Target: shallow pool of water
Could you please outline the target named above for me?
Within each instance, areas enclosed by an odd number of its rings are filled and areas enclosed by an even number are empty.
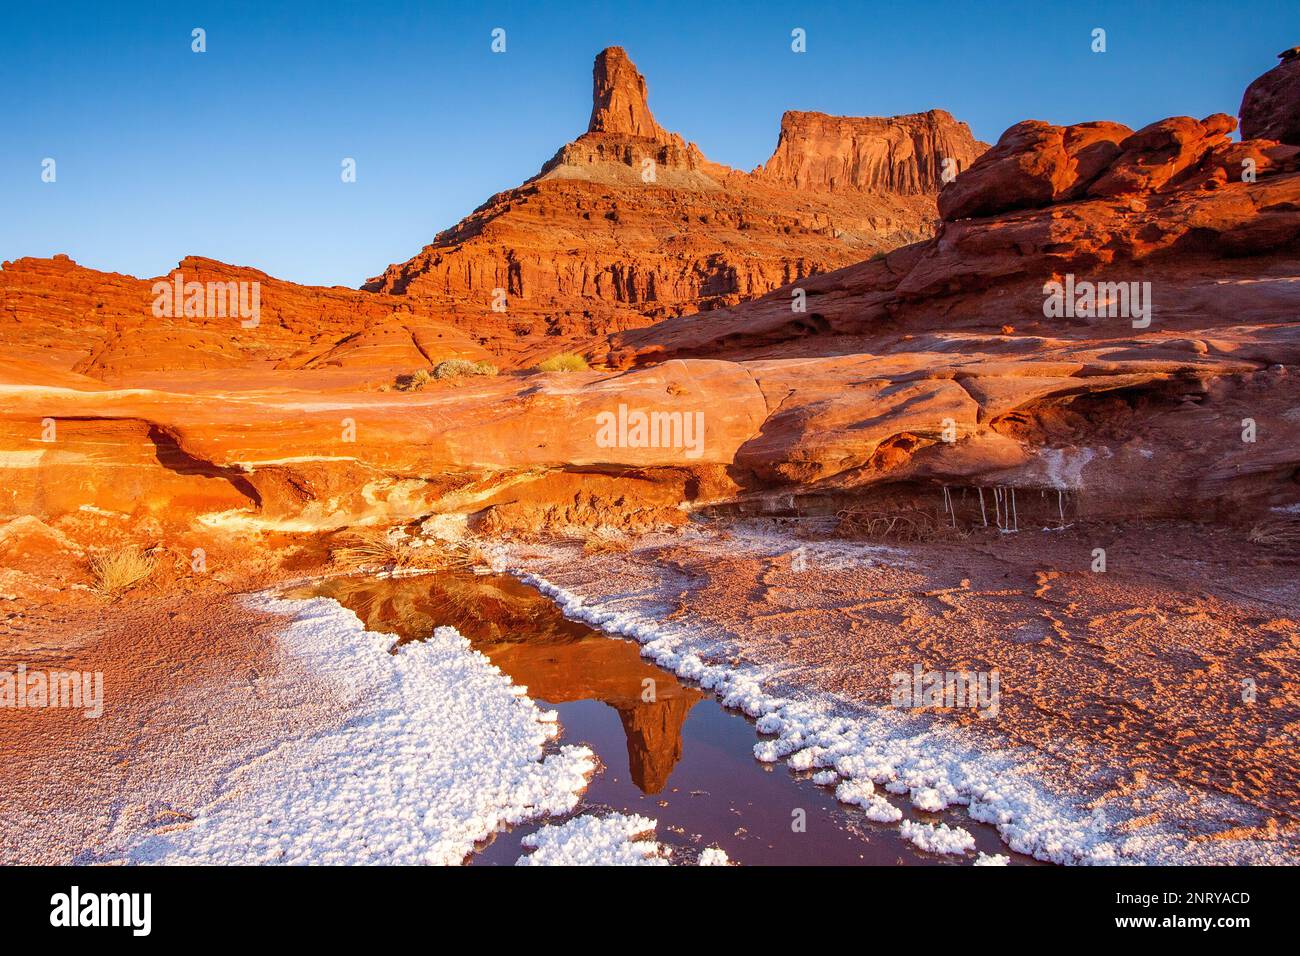
[[[288,593],[288,597],[327,596],[356,612],[370,630],[395,634],[399,643],[425,638],[439,625],[453,625],[540,704],[558,711],[564,743],[585,743],[595,751],[603,765],[583,797],[579,813],[611,809],[658,819],[657,839],[688,860],[706,846],[720,846],[734,862],[745,864],[942,864],[968,861],[922,853],[900,837],[896,825],[878,825],[786,765],[762,764],[752,756],[757,733],[753,720],[721,707],[713,696],[640,657],[638,645],[566,619],[549,599],[511,576],[455,572],[393,578],[339,577]],[[529,825],[498,832],[469,862],[477,864],[512,864],[525,852],[520,840],[539,825]],[[904,801],[894,801],[908,818],[959,825],[973,833],[980,851],[1009,853],[994,830],[956,813],[919,814]],[[1013,854],[1013,862],[1034,862]]]

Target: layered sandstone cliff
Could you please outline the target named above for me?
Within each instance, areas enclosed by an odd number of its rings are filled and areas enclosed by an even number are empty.
[[[147,316],[149,283],[82,270],[67,262],[20,261],[3,270],[7,397],[0,433],[13,468],[1,504],[10,513],[52,517],[89,507],[236,528],[326,528],[461,510],[490,529],[681,523],[689,510],[713,504],[867,497],[894,488],[931,503],[944,485],[1039,493],[1059,508],[1065,495],[1095,515],[1183,513],[1259,514],[1296,504],[1300,454],[1294,435],[1300,282],[1300,149],[1270,140],[1231,141],[1232,118],[1219,114],[1201,120],[1175,116],[1134,132],[1117,124],[1017,124],[940,194],[944,219],[935,237],[824,275],[755,273],[752,285],[798,278],[806,302],[784,287],[700,319],[684,315],[586,342],[596,362],[631,369],[440,384],[418,394],[380,393],[349,364],[429,361],[435,340],[469,355],[475,345],[422,313],[413,287],[437,281],[431,270],[413,272],[404,295],[280,287],[267,276],[261,326]],[[532,183],[505,217],[499,204],[457,229],[461,248],[495,235],[498,220],[558,247],[627,252],[640,231],[618,229],[624,194],[607,184],[559,178]],[[675,287],[662,278],[658,248],[615,272],[573,266],[573,256],[515,264],[505,277],[520,298],[545,282],[553,299],[592,288],[641,305],[691,293],[697,275]],[[705,439],[693,453],[680,444],[602,441],[596,420],[623,407],[702,419]],[[548,184],[603,192],[611,217],[594,216],[581,236],[538,211],[556,195]],[[1048,308],[1052,286],[1094,290],[1067,310]],[[189,259],[184,268],[221,278],[262,275]],[[595,131],[589,144],[606,135],[664,145],[653,136]],[[646,130],[636,112],[618,108],[619,123]],[[791,234],[790,253],[809,254],[807,236]],[[739,233],[753,204],[729,211]],[[57,442],[41,438],[47,418],[59,425]],[[719,192],[679,190],[701,204]],[[1242,440],[1245,419],[1262,438]],[[476,282],[497,279],[486,265]]]
[[[1049,506],[1092,516],[1258,517],[1300,502],[1300,446],[1293,426],[1298,389],[1293,367],[1300,361],[1300,148],[1266,140],[1231,141],[1234,119],[1218,113],[1203,120],[1174,116],[1134,132],[1114,122],[1058,127],[1032,120],[1017,124],[939,195],[943,222],[935,238],[803,283],[807,303],[801,309],[786,289],[714,314],[708,324],[677,320],[618,334],[590,351],[595,359],[626,367],[725,357],[751,370],[773,412],[754,439],[738,449],[731,474],[763,501],[783,501],[781,492],[829,495],[897,490],[909,501],[930,501],[940,483],[967,489],[995,486],[1046,495]]]
[[[802,190],[836,192],[882,192],[903,195],[933,195],[962,170],[967,169],[984,150],[984,145],[975,141],[966,126],[941,109],[921,113],[887,118],[830,116],[822,113],[788,112],[783,116],[778,147],[769,161],[753,173],[758,180]]]
[[[407,262],[392,265],[364,288],[435,302],[448,319],[479,335],[484,345],[506,354],[532,346],[543,332],[550,347],[672,316],[734,304],[779,286],[927,236],[934,229],[934,204],[946,158],[962,169],[984,149],[965,126],[941,111],[894,118],[847,118],[787,113],[775,157],[750,175],[710,161],[696,145],[660,127],[648,107],[646,83],[622,49],[615,47],[598,54],[593,72],[593,108],[587,132],[561,148],[532,181],[494,197]]]
[[[592,133],[621,134],[659,140],[669,140],[669,134],[660,127],[649,110],[646,81],[621,47],[610,47],[598,53],[593,68],[593,104],[588,130]]]
[[[372,384],[451,358],[491,359],[503,367],[525,365],[616,331],[641,327],[663,318],[730,305],[929,234],[933,227],[938,151],[970,156],[980,151],[964,126],[937,112],[892,120],[846,120],[846,146],[864,171],[869,156],[878,166],[847,191],[837,176],[819,182],[801,170],[826,169],[835,136],[826,132],[798,143],[784,131],[776,160],[752,176],[709,161],[695,145],[660,127],[649,110],[645,80],[620,47],[600,53],[593,69],[593,105],[588,131],[559,150],[532,181],[494,197],[408,262],[393,266],[361,291],[296,286],[252,269],[189,256],[167,275],[148,280],[85,269],[65,258],[17,260],[0,270],[0,310],[12,355],[114,382],[145,381],[149,375],[261,368],[332,370]],[[255,328],[228,314],[152,314],[153,284],[178,273],[183,281],[258,286],[261,318]],[[800,166],[799,149],[811,151]]]
[[[90,376],[101,381],[138,383],[178,373],[211,373],[226,377],[239,371],[257,373],[293,369],[335,370],[355,381],[390,382],[395,374],[454,358],[485,359],[489,355],[460,330],[422,314],[411,300],[341,288],[310,287],[275,279],[260,271],[189,256],[167,275],[148,280],[85,268],[63,255],[47,259],[23,258],[0,267],[0,317],[6,356]],[[185,313],[184,296],[160,301],[154,285],[174,286],[177,275],[182,283],[198,283],[203,287],[202,306]],[[207,289],[220,287],[222,309],[208,309]]]

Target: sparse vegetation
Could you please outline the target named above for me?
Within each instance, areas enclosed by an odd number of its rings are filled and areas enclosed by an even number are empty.
[[[440,381],[469,376],[495,376],[500,372],[495,365],[487,361],[471,361],[463,359],[451,359],[439,363],[432,369],[419,369],[412,373],[398,376],[393,387],[400,391],[418,391],[431,382],[436,380]]]
[[[536,366],[536,370],[542,372],[570,372],[587,370],[589,366],[585,358],[575,353],[562,353],[544,360]]]
[[[621,533],[601,528],[577,536],[583,540],[583,553],[587,555],[605,553],[626,552],[630,550],[631,545],[627,536]]]
[[[344,538],[346,544],[331,551],[331,558],[335,564],[349,571],[393,571],[411,568],[431,570],[466,570],[478,564],[487,563],[484,554],[476,545],[417,539],[415,543],[408,541],[400,532],[376,530],[361,530],[348,533]]]
[[[441,362],[433,369],[433,378],[440,380],[465,376],[496,376],[500,370],[490,362],[484,361],[473,362],[461,359],[454,359]]]
[[[157,566],[157,559],[152,550],[144,551],[137,547],[129,546],[102,552],[91,557],[90,570],[95,582],[95,589],[106,597],[115,598],[150,577]]]
[[[396,379],[394,386],[398,391],[417,391],[434,379],[431,373],[428,369],[420,369],[413,373],[400,375]]]
[[[837,530],[843,537],[859,537],[880,540],[904,542],[920,542],[966,536],[966,532],[950,524],[946,518],[926,510],[906,508],[895,510],[844,509],[837,513]]]
[[[417,558],[416,551],[388,531],[362,530],[348,533],[344,538],[349,544],[332,550],[331,557],[335,563],[349,570],[356,570],[380,568],[394,570],[410,567]]]
[[[1255,524],[1248,533],[1247,538],[1250,542],[1279,552],[1292,553],[1300,552],[1300,516],[1281,517],[1269,518]]]

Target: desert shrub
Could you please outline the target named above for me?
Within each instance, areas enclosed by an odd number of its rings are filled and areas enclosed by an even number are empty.
[[[433,369],[433,378],[440,380],[465,376],[494,376],[498,374],[498,368],[490,362],[484,361],[474,362],[462,359],[454,359],[441,362]]]
[[[631,550],[631,544],[626,535],[605,529],[595,529],[585,536],[583,543],[583,553],[587,555],[615,552],[625,552]]]
[[[1300,517],[1286,516],[1265,519],[1252,527],[1247,536],[1251,543],[1280,552],[1289,553],[1300,551]]]
[[[374,530],[363,530],[348,533],[343,539],[349,543],[331,551],[332,560],[341,567],[351,570],[379,567],[397,569],[409,567],[417,557],[412,549],[386,532]]]
[[[855,509],[844,509],[837,513],[837,532],[842,536],[904,542],[921,542],[956,537],[965,537],[964,531],[951,525],[945,517],[923,509],[904,508],[895,510]]]
[[[359,530],[348,533],[344,538],[346,544],[332,550],[331,557],[335,564],[348,571],[383,570],[392,571],[413,568],[448,571],[465,570],[486,559],[478,546],[463,542],[431,542],[417,539],[413,546],[396,533],[377,530]]]
[[[626,552],[632,549],[633,539],[624,531],[616,527],[602,526],[592,528],[576,525],[568,525],[557,529],[559,539],[582,544],[584,555],[589,555],[614,552]]]
[[[400,391],[417,391],[434,379],[432,375],[428,369],[420,369],[413,373],[399,375],[395,382],[395,388]]]
[[[582,356],[575,353],[562,353],[544,360],[536,366],[537,370],[543,372],[564,372],[583,371],[589,368],[587,361]]]
[[[95,554],[90,560],[90,570],[95,582],[95,589],[106,597],[116,597],[148,578],[157,567],[157,558],[150,552],[143,551],[135,547],[123,547]]]

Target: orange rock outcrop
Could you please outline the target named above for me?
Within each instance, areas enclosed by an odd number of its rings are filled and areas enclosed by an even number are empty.
[[[84,268],[64,255],[47,259],[19,259],[0,267],[0,324],[4,332],[4,354],[109,382],[142,382],[173,377],[178,373],[269,373],[275,370],[310,369],[346,372],[353,381],[391,382],[395,374],[455,358],[486,359],[489,354],[461,330],[418,311],[410,300],[342,288],[307,287],[275,279],[260,271],[189,256],[170,273],[150,280]],[[255,327],[246,327],[235,309],[226,307],[223,314],[187,314],[175,304],[155,315],[155,283],[173,284],[178,272],[183,282],[245,285],[248,300],[256,283],[258,312]]]
[[[85,508],[218,529],[311,530],[461,511],[492,531],[614,524],[633,529],[685,522],[690,510],[719,506],[795,510],[885,494],[933,504],[942,486],[1013,487],[1101,515],[1253,516],[1296,503],[1300,456],[1293,423],[1300,348],[1300,180],[1295,147],[1264,140],[1230,141],[1231,117],[1171,118],[1134,133],[1117,124],[1017,124],[943,190],[937,236],[816,276],[821,246],[800,230],[744,229],[759,202],[849,203],[880,194],[855,191],[898,163],[776,162],[757,175],[720,172],[689,146],[647,125],[640,80],[626,60],[607,52],[597,72],[594,126],[530,184],[496,199],[371,291],[307,289],[197,258],[180,265],[199,278],[263,281],[263,319],[251,330],[230,319],[150,316],[150,282],[86,271],[65,260],[21,260],[0,271],[0,319],[5,327],[0,448],[7,470],[0,511],[54,520]],[[395,370],[447,356],[501,355],[498,333],[437,302],[464,301],[502,280],[520,301],[545,304],[551,349],[570,336],[600,368],[561,376],[523,373],[441,382],[415,393],[378,391]],[[663,218],[667,208],[686,218],[705,215],[718,273],[681,268]],[[763,254],[750,272],[737,273],[725,237],[750,233]],[[1095,286],[1089,309],[1051,311],[1048,289]],[[624,180],[649,157],[673,187]],[[627,411],[657,416],[653,432],[627,432]],[[691,249],[702,234],[682,223],[676,241]],[[782,282],[797,283],[730,306],[723,303]],[[804,192],[764,184],[766,176],[792,177]],[[611,334],[599,303],[622,310]],[[601,416],[617,416],[622,433],[605,435]],[[535,341],[535,329],[519,330],[520,355]],[[527,322],[514,305],[497,323]],[[681,440],[699,415],[698,445]],[[683,312],[642,328],[657,310]],[[1244,420],[1266,439],[1242,440]],[[934,202],[923,193],[888,200]]]
[[[1244,94],[1239,111],[1243,138],[1273,140],[1300,147],[1300,47],[1293,47],[1277,55],[1281,63],[1251,83]]]
[[[601,52],[593,70],[593,107],[588,132],[561,148],[526,185],[498,194],[411,259],[391,266],[365,288],[427,301],[440,316],[480,336],[481,343],[506,355],[535,348],[540,339],[552,351],[609,332],[648,325],[657,319],[735,304],[807,276],[824,272],[932,234],[944,159],[964,169],[984,148],[963,124],[941,111],[891,118],[849,118],[810,113],[786,113],[775,155],[752,175],[709,161],[696,145],[660,127],[649,108],[645,81],[620,47]]]

